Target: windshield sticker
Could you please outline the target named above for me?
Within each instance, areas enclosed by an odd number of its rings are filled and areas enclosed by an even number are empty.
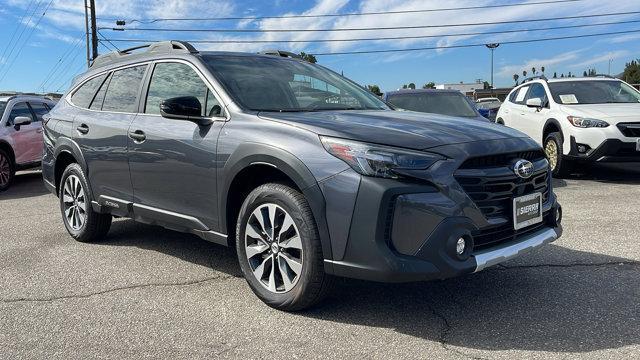
[[[560,99],[563,104],[576,104],[579,102],[574,94],[561,94],[560,96],[559,94]]]
[[[519,91],[516,98],[516,102],[521,102],[523,101],[529,87],[528,86],[526,87],[521,87]]]

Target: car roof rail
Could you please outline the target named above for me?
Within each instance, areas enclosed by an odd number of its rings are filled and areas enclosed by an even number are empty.
[[[99,56],[92,62],[91,67],[98,67],[122,60],[134,55],[153,54],[187,53],[191,53],[193,54],[198,53],[198,50],[189,43],[184,41],[171,40],[136,46],[118,51],[112,52]],[[136,50],[143,49],[146,48],[146,51],[137,53],[132,53]]]
[[[302,57],[298,54],[293,53],[288,51],[278,50],[264,50],[266,51],[262,51],[258,52],[258,54],[265,55],[271,55],[276,56],[293,58],[298,59],[302,59]]]
[[[524,83],[534,80],[539,79],[546,81],[545,82],[549,81],[547,77],[543,75],[538,75],[540,76],[534,76],[526,78],[521,82]]]
[[[607,74],[597,74],[593,75],[589,75],[588,77],[600,77],[613,79],[617,79],[617,78]]]

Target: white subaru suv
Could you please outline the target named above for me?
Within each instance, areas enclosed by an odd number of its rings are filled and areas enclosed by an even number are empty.
[[[540,77],[530,79],[512,90],[496,116],[496,122],[524,132],[544,147],[554,175],[559,176],[565,175],[576,162],[640,162],[640,92],[625,82],[611,77],[595,76],[595,77],[551,79]]]

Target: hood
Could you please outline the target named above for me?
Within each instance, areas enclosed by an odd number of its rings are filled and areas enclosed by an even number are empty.
[[[604,120],[612,124],[615,124],[619,122],[640,121],[640,103],[607,103],[605,104],[594,104],[572,105],[564,105],[561,107],[562,111],[568,115],[575,116],[587,117]]]
[[[262,118],[282,122],[314,132],[320,135],[326,135],[373,143],[420,150],[442,145],[513,138],[528,137],[516,130],[500,125],[481,120],[405,111],[377,110],[366,110],[364,111],[330,111],[308,112],[262,112],[258,114]]]

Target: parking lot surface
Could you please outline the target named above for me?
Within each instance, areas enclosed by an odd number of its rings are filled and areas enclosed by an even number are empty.
[[[77,243],[68,236],[62,224],[56,198],[45,191],[39,172],[20,173],[13,188],[0,195],[0,358],[235,358],[322,358],[331,357],[465,359],[640,358],[640,170],[616,167],[597,167],[582,175],[554,182],[564,210],[564,235],[560,240],[532,254],[473,275],[438,282],[392,285],[343,280],[325,303],[310,311],[293,314],[272,310],[255,297],[240,274],[234,252],[191,236],[123,220],[115,221],[107,240],[94,244]]]

